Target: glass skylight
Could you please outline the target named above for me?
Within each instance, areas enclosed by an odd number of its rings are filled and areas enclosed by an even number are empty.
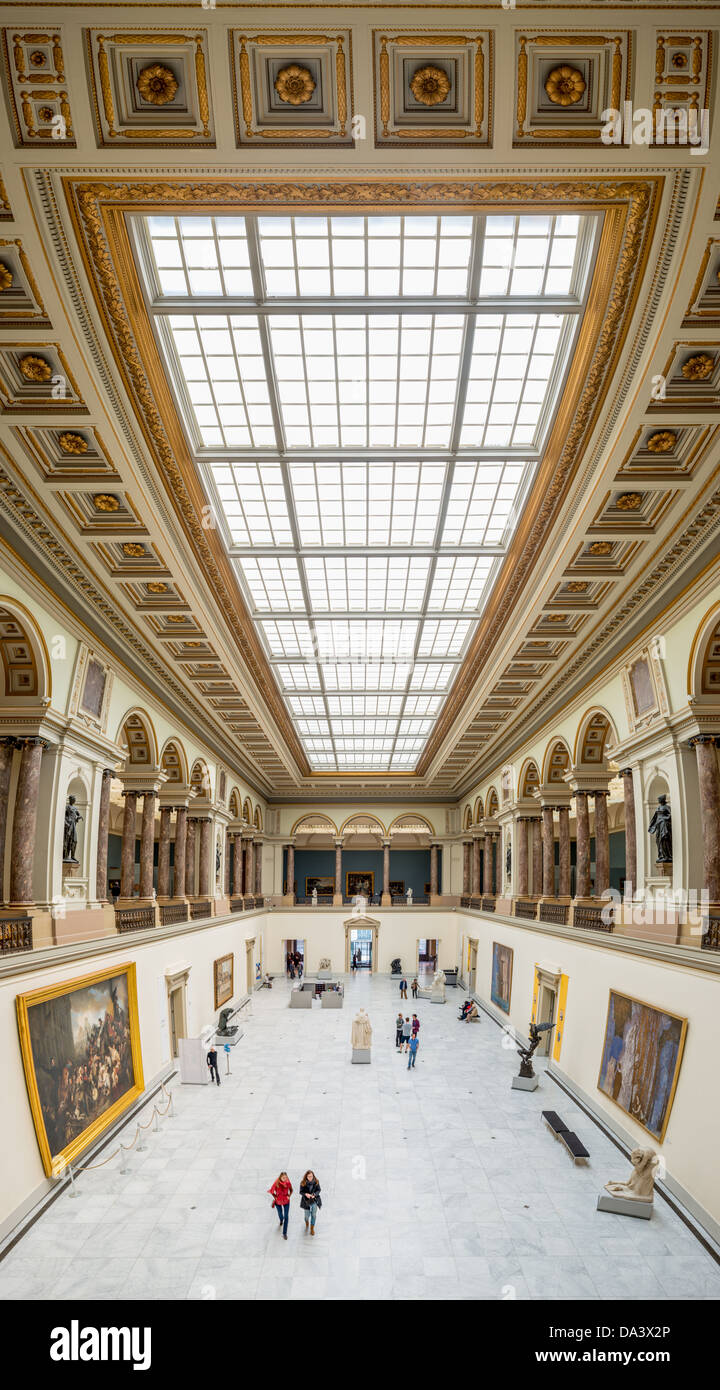
[[[596,216],[541,214],[287,214],[242,216],[194,214],[133,219],[148,302],[196,462],[267,656],[312,768],[409,772],[415,767],[466,653],[527,498],[553,419],[585,304],[599,228]]]

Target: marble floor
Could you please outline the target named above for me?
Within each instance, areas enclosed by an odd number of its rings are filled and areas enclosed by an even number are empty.
[[[465,1026],[456,1022],[461,990],[449,990],[445,1007],[418,1000],[422,1039],[414,1072],[394,1049],[394,1020],[399,1001],[396,981],[365,976],[349,981],[342,1011],[289,1011],[287,983],[259,992],[222,1088],[173,1085],[175,1111],[121,1176],[118,1159],[79,1178],[77,1200],[64,1193],[0,1264],[1,1299],[487,1299],[707,1299],[720,1297],[720,1268],[661,1199],[649,1224],[595,1211],[596,1195],[608,1176],[624,1177],[628,1162],[577,1107],[547,1078],[534,1094],[510,1091],[518,1060],[491,1019]],[[314,1239],[305,1234],[297,1194],[292,1199],[288,1242],[283,1241],[267,1190],[280,1170],[287,1169],[296,1189],[307,1166],[321,1179],[324,1203]],[[541,1108],[557,1109],[591,1151],[590,1166],[577,1169],[540,1120]],[[372,1066],[351,1066],[349,1036],[355,1006],[367,1006],[374,1029]]]

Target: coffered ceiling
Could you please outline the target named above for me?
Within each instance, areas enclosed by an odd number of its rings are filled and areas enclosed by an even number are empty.
[[[0,175],[0,520],[4,537],[132,668],[270,799],[358,796],[452,799],[577,692],[717,553],[720,160],[700,142],[713,125],[716,9],[599,4],[578,8],[474,6],[472,31],[463,7],[263,7],[237,14],[233,7],[161,6],[75,5],[1,8],[7,137]],[[680,111],[689,144],[647,143],[603,143],[603,110]]]

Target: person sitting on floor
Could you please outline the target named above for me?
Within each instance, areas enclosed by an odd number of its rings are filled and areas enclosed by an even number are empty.
[[[464,1021],[473,1005],[473,1001],[469,998],[464,1001],[458,1016],[459,1021]]]
[[[471,1001],[471,1006],[465,1015],[463,1021],[470,1021],[479,1018],[479,1012],[475,1003]]]

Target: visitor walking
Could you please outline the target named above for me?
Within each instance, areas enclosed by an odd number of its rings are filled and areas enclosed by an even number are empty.
[[[409,1042],[409,1055],[407,1069],[414,1068],[419,1044],[419,1038],[417,1034],[413,1034]]]
[[[411,1023],[409,1017],[405,1017],[403,1022],[402,1031],[402,1042],[406,1053],[408,1051],[411,1037]]]
[[[300,1183],[301,1207],[305,1212],[305,1231],[310,1230],[310,1235],[314,1237],[317,1212],[322,1204],[320,1183],[312,1170],[307,1170]]]
[[[412,995],[414,999],[417,999],[418,991],[418,987],[419,987],[417,978],[414,978],[411,987]]]
[[[401,999],[407,999],[407,980],[403,977],[400,982],[400,995]]]
[[[218,1055],[214,1044],[209,1050],[207,1054],[207,1064],[210,1071],[210,1081],[215,1080],[218,1086],[221,1084],[218,1069]]]
[[[419,1033],[420,1029],[420,1021],[417,1015],[413,1013],[411,1024],[411,1033],[412,1037],[416,1037]]]
[[[273,1206],[278,1213],[279,1223],[284,1239],[287,1240],[287,1232],[289,1213],[289,1204],[293,1189],[287,1173],[283,1170],[268,1191],[273,1198]]]
[[[297,969],[298,979],[302,979],[303,972],[304,966],[304,961],[303,956],[296,952],[295,960]]]
[[[403,1029],[404,1017],[400,1011],[396,1019],[396,1050],[401,1051],[402,1049],[403,1035]]]

